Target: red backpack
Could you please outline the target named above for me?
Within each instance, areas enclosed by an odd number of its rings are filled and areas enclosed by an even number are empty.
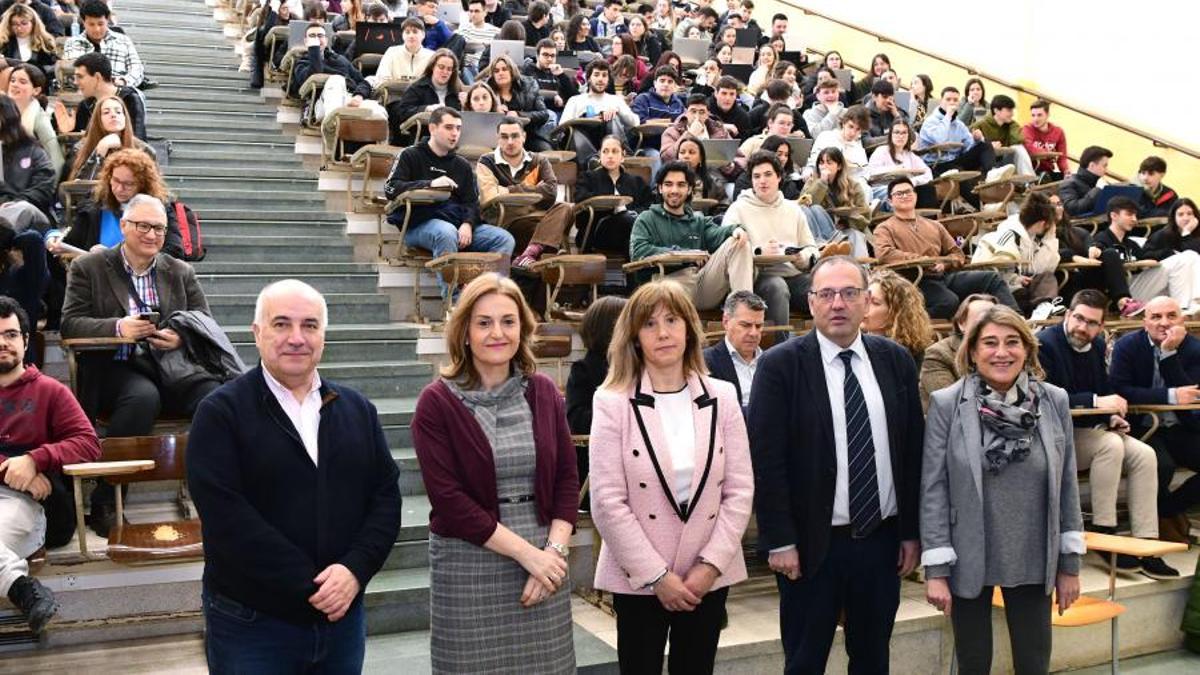
[[[174,206],[174,212],[176,223],[179,228],[184,260],[190,262],[203,260],[205,253],[199,219],[193,210],[181,201],[175,201]]]

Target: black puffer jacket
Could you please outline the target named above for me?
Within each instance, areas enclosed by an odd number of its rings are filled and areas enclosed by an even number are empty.
[[[549,118],[550,113],[539,93],[539,86],[536,80],[528,76],[520,75],[515,75],[510,100],[504,102],[508,110],[529,119],[529,123],[526,129],[527,135],[542,137],[539,131]]]
[[[1096,200],[1101,190],[1096,185],[1099,177],[1082,168],[1059,186],[1059,195],[1067,214],[1074,216],[1081,216],[1090,215],[1094,209]]]
[[[370,98],[372,93],[372,88],[358,69],[348,60],[330,49],[322,50],[316,46],[308,48],[307,54],[296,62],[289,86],[289,93],[298,97],[301,88],[306,80],[313,74],[343,75],[346,79],[347,89],[350,94]]]
[[[57,185],[57,175],[48,155],[35,140],[18,147],[4,146],[3,151],[3,180],[0,180],[0,203],[22,200],[28,202],[46,214],[52,223],[56,222],[51,209],[55,197]]]
[[[422,77],[411,84],[403,93],[398,101],[389,102],[387,106],[388,115],[393,124],[397,127],[412,116],[425,110],[428,106],[439,103],[439,98],[430,79],[426,77]],[[450,88],[446,95],[444,105],[459,111],[461,106],[457,92]]]

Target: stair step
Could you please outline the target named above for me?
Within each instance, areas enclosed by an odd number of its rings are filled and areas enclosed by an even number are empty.
[[[256,90],[245,93],[219,92],[210,92],[202,97],[198,97],[190,90],[181,90],[159,87],[145,93],[150,109],[180,105],[197,104],[221,104],[231,106],[229,109],[253,108],[270,110]]]
[[[320,221],[345,223],[345,215],[340,213],[334,214],[323,211],[299,210],[294,209],[280,210],[273,209],[269,212],[263,211],[250,211],[235,209],[210,208],[206,210],[207,218],[221,220],[229,220],[240,219],[248,221],[307,222]]]
[[[364,361],[401,361],[416,362],[418,358],[415,341],[331,341],[327,339],[322,357],[321,368],[323,373],[328,365],[344,362]],[[256,346],[252,343],[239,343],[234,345],[246,364],[257,362],[259,357]],[[427,364],[427,373],[432,373]],[[208,289],[208,285],[203,286]]]
[[[168,171],[175,166],[201,166],[205,167],[232,166],[251,171],[259,167],[269,167],[302,168],[301,159],[294,154],[294,142],[289,144],[282,140],[276,147],[258,144],[252,147],[253,161],[247,161],[247,148],[222,148],[206,142],[173,141],[168,167]]]
[[[242,146],[249,143],[264,143],[274,146],[283,145],[282,134],[269,128],[261,129],[226,129],[216,125],[206,128],[188,125],[166,124],[155,127],[148,123],[154,134],[168,137],[174,144],[190,141],[200,141],[211,147]],[[294,142],[287,144],[294,149]],[[271,121],[270,126],[276,126]]]
[[[410,542],[395,542],[384,564],[382,570],[409,569],[428,567],[429,562],[428,551],[428,541],[412,541]]]
[[[363,361],[322,363],[320,367],[321,376],[355,390],[370,398],[385,396],[399,396],[421,388],[432,379],[432,369],[428,363],[415,361],[389,361],[375,362]],[[332,315],[335,307],[330,307]]]
[[[415,449],[409,444],[391,444],[393,458],[400,469],[400,488],[401,494],[406,496],[425,495],[425,487],[423,483]]]
[[[231,93],[220,98],[210,99],[195,99],[191,96],[176,98],[157,98],[149,101],[149,110],[153,113],[192,113],[202,111],[215,113],[252,113],[269,114],[273,120],[277,111],[263,104],[260,97],[251,98],[246,95]]]
[[[312,286],[322,293],[371,293],[376,291],[378,286],[378,274],[360,274],[358,275],[311,275],[298,278]],[[271,275],[211,275],[199,274],[198,279],[207,293],[231,294],[248,293],[255,293],[279,278]]]
[[[238,168],[244,173],[252,173],[254,179],[282,181],[283,180],[296,182],[307,181],[311,183],[311,188],[317,187],[313,171],[300,168],[267,168],[256,162],[253,167],[246,167],[244,162],[236,168],[233,163],[214,165],[210,163],[181,164],[172,159],[163,175],[169,182],[178,179],[178,184],[189,183],[204,179],[222,179],[239,182],[245,180],[244,176],[238,175]]]
[[[389,310],[388,297],[378,294],[351,294],[329,294],[325,296],[329,306],[330,322],[362,323],[388,316]],[[250,325],[253,320],[254,305],[257,294],[245,294],[231,295],[211,294],[206,297],[214,317],[221,326]],[[409,392],[395,391],[389,395],[399,396]],[[426,365],[425,374],[429,372]]]
[[[316,190],[316,182],[310,179],[282,178],[270,178],[249,172],[242,176],[232,175],[206,177],[166,176],[171,189],[193,200],[206,201],[222,200],[221,203],[269,200],[278,203],[289,201],[300,201],[315,204],[324,204],[324,195]]]
[[[383,570],[374,576],[368,584],[365,595],[365,604],[367,616],[367,632],[371,634],[390,633],[426,629],[429,625],[429,571],[427,567],[421,568]]]
[[[223,260],[210,256],[206,260],[192,264],[198,274],[268,274],[276,278],[282,278],[320,274],[357,274],[375,272],[377,266],[372,263],[360,263],[344,261],[321,262],[308,260],[290,261],[248,262]]]
[[[428,496],[424,494],[403,496],[401,526],[397,541],[419,541],[428,539],[428,528],[430,508]]]
[[[329,326],[326,331],[326,341],[356,341],[369,340],[414,341],[420,336],[421,328],[413,324],[394,322],[392,323],[336,323]],[[250,327],[225,327],[225,332],[233,343],[252,343],[254,338]],[[410,414],[415,404],[415,397],[405,399],[386,399],[389,411],[407,410]]]
[[[242,235],[255,236],[309,236],[313,235],[336,236],[345,234],[345,225],[330,222],[294,223],[283,223],[237,222],[223,221],[213,222],[208,220],[205,213],[199,213],[204,230],[204,236],[238,236]],[[369,274],[376,280],[379,276],[373,269]]]

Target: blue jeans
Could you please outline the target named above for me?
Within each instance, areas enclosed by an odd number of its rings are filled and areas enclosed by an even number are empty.
[[[208,667],[214,675],[250,673],[257,675],[280,675],[298,673],[359,674],[362,670],[365,652],[366,629],[363,596],[359,596],[342,619],[333,624],[323,620],[306,625],[298,625],[274,618],[206,588],[201,594],[206,628],[206,652]]]
[[[433,219],[409,227],[405,235],[405,245],[429,249],[435,258],[446,254],[458,252],[458,226],[440,219]],[[487,224],[479,224],[474,229],[471,244],[464,250],[470,252],[490,252],[501,253],[507,258],[511,258],[515,247],[515,240],[507,230]],[[444,298],[448,290],[440,274],[438,278],[439,289]]]

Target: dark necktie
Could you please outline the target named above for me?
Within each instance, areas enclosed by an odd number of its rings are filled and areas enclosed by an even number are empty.
[[[875,450],[867,407],[860,384],[851,367],[854,351],[846,350],[839,353],[845,369],[844,390],[844,405],[846,418],[847,460],[849,475],[849,508],[852,536],[862,538],[871,534],[881,521],[881,512],[875,458]]]

